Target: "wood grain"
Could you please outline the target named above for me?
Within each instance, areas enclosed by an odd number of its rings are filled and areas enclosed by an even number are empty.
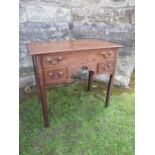
[[[118,44],[117,44],[103,40],[99,39],[78,39],[80,40],[76,40],[54,41],[36,42],[32,42],[27,45],[28,48],[31,55],[53,53],[63,52],[74,51],[89,50],[96,49],[113,48],[118,48],[123,46]]]

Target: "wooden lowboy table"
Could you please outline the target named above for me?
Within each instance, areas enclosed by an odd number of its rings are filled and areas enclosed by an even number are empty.
[[[107,107],[109,103],[113,81],[115,70],[116,63],[118,52],[117,52],[119,47],[123,46],[102,40],[92,39],[78,39],[80,40],[58,41],[34,42],[29,43],[27,47],[30,54],[32,55],[36,80],[38,88],[38,95],[42,105],[43,114],[45,127],[49,127],[48,114],[48,109],[46,97],[46,86],[53,84],[60,83],[69,83],[72,81],[71,76],[77,72],[83,66],[87,67],[89,71],[88,87],[88,91],[90,90],[92,81],[93,75],[96,76],[98,74],[109,74],[110,76],[105,103],[105,107]]]

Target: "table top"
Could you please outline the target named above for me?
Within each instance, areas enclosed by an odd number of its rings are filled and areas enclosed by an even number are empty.
[[[79,39],[75,40],[71,40],[57,41],[52,41],[36,42],[32,42],[27,44],[28,50],[31,55],[46,54],[50,53],[65,52],[72,51],[89,50],[96,49],[111,48],[115,48],[124,47],[121,45],[117,44],[107,41],[99,39]]]

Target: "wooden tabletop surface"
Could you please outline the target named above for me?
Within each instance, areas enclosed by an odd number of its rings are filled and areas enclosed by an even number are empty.
[[[52,41],[36,42],[32,42],[27,44],[28,50],[31,55],[41,54],[54,53],[61,52],[76,51],[85,50],[96,49],[111,48],[115,48],[124,47],[121,45],[117,44],[107,41],[99,39],[80,39],[76,40],[72,40],[56,41]]]

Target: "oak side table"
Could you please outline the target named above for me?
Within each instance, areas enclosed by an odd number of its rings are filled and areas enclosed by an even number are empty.
[[[90,90],[93,77],[99,74],[108,74],[110,75],[105,104],[105,108],[109,105],[109,101],[111,93],[113,82],[117,57],[118,55],[118,48],[122,47],[122,45],[115,44],[110,42],[98,39],[78,39],[80,40],[58,41],[34,42],[32,42],[27,45],[30,55],[32,55],[33,62],[36,79],[38,91],[39,100],[41,101],[43,113],[45,127],[49,127],[48,114],[48,109],[46,97],[46,86],[53,84],[62,83],[68,83],[72,82],[71,76],[78,72],[82,66],[86,67],[89,71],[88,87],[88,91]]]

